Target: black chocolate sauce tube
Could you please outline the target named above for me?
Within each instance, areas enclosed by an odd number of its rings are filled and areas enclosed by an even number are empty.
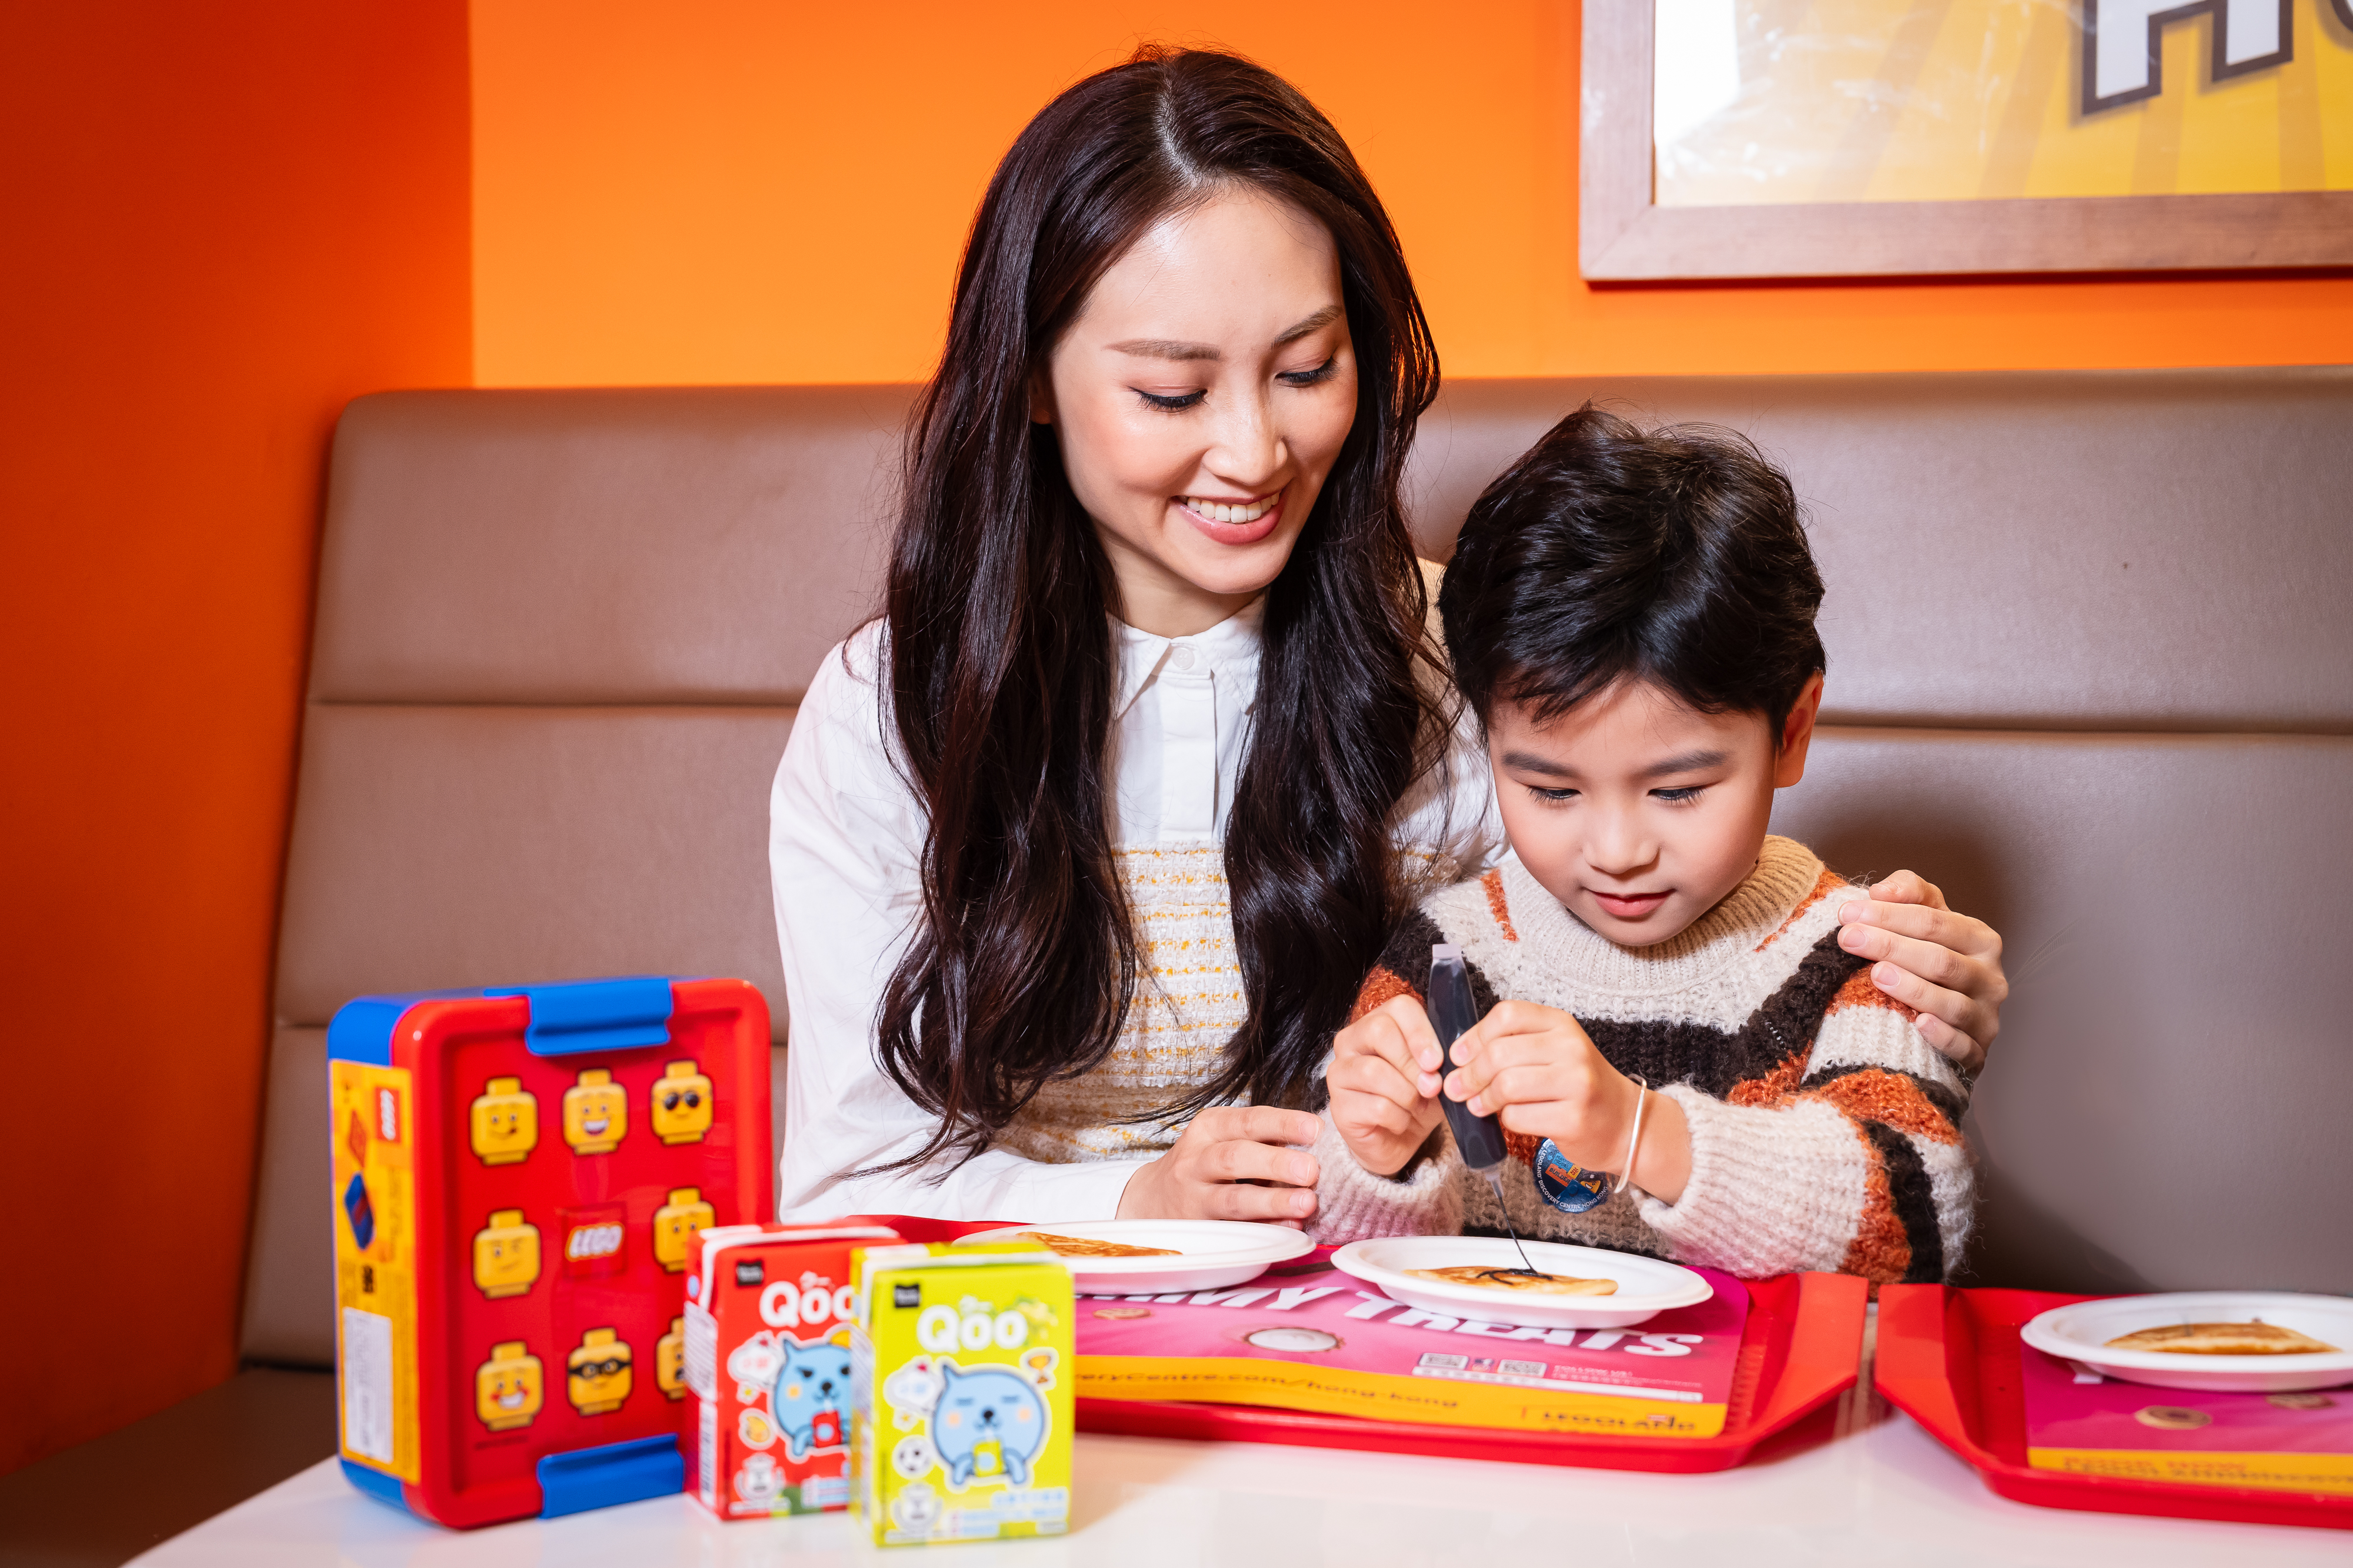
[[[1425,1007],[1449,1068],[1458,1065],[1451,1053],[1454,1043],[1479,1021],[1465,963],[1458,945],[1435,943]],[[1465,1165],[1475,1173],[1487,1174],[1501,1165],[1508,1150],[1497,1115],[1479,1115],[1441,1090],[1440,1100],[1455,1142]]]

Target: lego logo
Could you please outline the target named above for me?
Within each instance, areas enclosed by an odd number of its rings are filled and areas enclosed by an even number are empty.
[[[602,1224],[575,1227],[567,1235],[566,1258],[575,1260],[611,1256],[619,1249],[623,1237],[623,1226],[617,1224]]]
[[[399,1140],[397,1095],[389,1088],[379,1088],[377,1096],[378,1103],[379,1134],[383,1141],[396,1142]]]

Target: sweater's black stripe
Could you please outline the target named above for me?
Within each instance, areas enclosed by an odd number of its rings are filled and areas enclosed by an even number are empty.
[[[1808,1052],[1828,1006],[1846,982],[1871,962],[1840,948],[1835,927],[1819,939],[1788,979],[1757,1008],[1742,1027],[1743,1035],[1761,1037],[1751,1049],[1775,1064],[1792,1054]]]
[[[1920,1156],[1908,1137],[1883,1122],[1864,1120],[1860,1124],[1868,1140],[1880,1152],[1888,1179],[1892,1208],[1906,1234],[1911,1260],[1900,1282],[1910,1283],[1941,1283],[1945,1271],[1941,1238],[1929,1178]]]
[[[1807,1056],[1825,1011],[1841,985],[1869,962],[1839,947],[1835,930],[1818,942],[1789,977],[1736,1032],[1693,1022],[1664,1020],[1580,1020],[1601,1054],[1621,1072],[1639,1073],[1655,1086],[1684,1080],[1714,1098],[1724,1099],[1737,1083],[1767,1075],[1791,1056]]]
[[[1892,1067],[1863,1063],[1843,1065],[1810,1073],[1799,1086],[1800,1092],[1814,1089],[1842,1078],[1863,1072],[1879,1072],[1907,1079],[1916,1086],[1929,1103],[1957,1128],[1967,1109],[1967,1100],[1961,1094],[1929,1079]]]

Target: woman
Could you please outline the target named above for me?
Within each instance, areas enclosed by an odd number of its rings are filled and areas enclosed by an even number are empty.
[[[1437,359],[1391,225],[1336,132],[1285,82],[1231,56],[1148,51],[1063,93],[1028,126],[993,177],[963,261],[942,368],[919,405],[884,612],[828,658],[805,699],[774,788],[771,856],[792,1023],[779,1209],[789,1218],[864,1211],[1045,1221],[1112,1215],[1311,1220],[1321,1067],[1366,969],[1422,879],[1461,877],[1500,854],[1482,752],[1448,690],[1398,495],[1416,420],[1437,392]],[[1999,938],[1905,873],[1849,933],[1938,1047],[1971,1065],[1998,1026]]]

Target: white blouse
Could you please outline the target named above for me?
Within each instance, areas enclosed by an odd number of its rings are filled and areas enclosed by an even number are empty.
[[[1256,693],[1262,606],[1257,603],[1206,632],[1171,639],[1114,623],[1119,665],[1113,736],[1119,860],[1139,929],[1145,982],[1112,1058],[1082,1078],[1051,1085],[992,1148],[968,1161],[862,1176],[848,1174],[917,1151],[937,1124],[877,1067],[873,1037],[881,998],[919,912],[924,808],[892,763],[896,738],[886,730],[882,624],[871,623],[828,655],[801,703],[772,792],[770,858],[789,1011],[786,1103],[779,1182],[779,1213],[786,1221],[878,1212],[1038,1223],[1113,1216],[1127,1179],[1170,1143],[1177,1130],[1126,1121],[1206,1079],[1243,1012],[1225,896],[1220,842],[1245,753]],[[1444,880],[1472,874],[1493,862],[1504,843],[1484,751],[1467,718],[1449,755],[1400,802],[1396,842]]]

